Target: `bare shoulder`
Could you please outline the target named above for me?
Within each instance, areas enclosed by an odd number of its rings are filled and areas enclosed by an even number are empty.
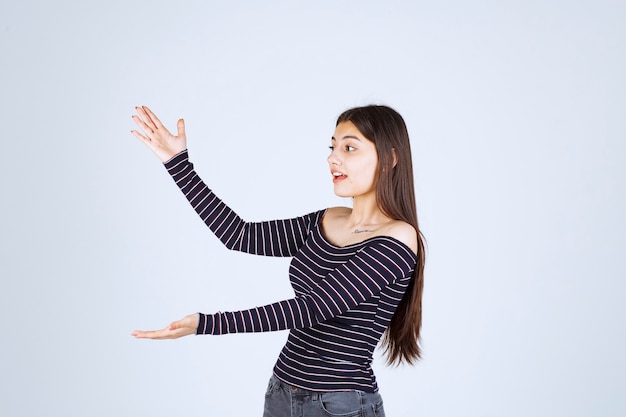
[[[417,233],[414,227],[408,223],[400,220],[396,220],[391,222],[385,227],[384,234],[393,238],[405,244],[416,254],[418,249]]]
[[[352,212],[352,209],[347,207],[343,207],[337,206],[339,207],[331,207],[326,209],[324,216],[325,220],[333,221],[334,220],[346,217],[347,216]]]

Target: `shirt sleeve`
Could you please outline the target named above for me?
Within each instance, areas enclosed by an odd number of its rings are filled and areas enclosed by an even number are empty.
[[[404,278],[410,277],[416,265],[416,255],[407,247],[393,238],[382,238],[373,240],[371,244],[358,251],[352,258],[332,271],[309,292],[300,296],[260,307],[234,312],[220,312],[213,314],[199,314],[200,319],[196,334],[215,334],[260,332],[309,327],[346,312],[381,292],[384,287]]]
[[[293,257],[303,245],[310,230],[323,215],[323,211],[314,212],[307,215],[290,219],[261,222],[247,222],[243,220],[214,194],[196,173],[193,166],[188,157],[188,151],[185,150],[164,163],[166,169],[201,219],[224,245],[229,249],[259,255]]]

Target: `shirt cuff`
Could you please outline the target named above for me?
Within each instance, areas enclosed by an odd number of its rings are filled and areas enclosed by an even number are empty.
[[[197,313],[199,314],[199,319],[198,326],[196,330],[196,335],[211,334],[215,334],[214,330],[215,324],[215,320],[214,315],[209,315],[201,313]]]
[[[187,160],[188,158],[188,150],[186,149],[182,151],[175,155],[167,161],[163,163],[165,167],[169,170],[174,167],[181,162]]]

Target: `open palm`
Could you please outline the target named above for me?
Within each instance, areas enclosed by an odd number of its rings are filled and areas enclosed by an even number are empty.
[[[177,123],[177,129],[178,133],[175,137],[164,126],[155,114],[147,106],[136,106],[137,115],[131,116],[143,132],[143,134],[136,130],[131,130],[132,133],[150,148],[153,152],[162,162],[166,162],[174,156],[187,148],[184,120],[180,118]]]
[[[137,338],[154,339],[176,339],[188,335],[195,334],[199,321],[199,313],[194,313],[187,316],[180,320],[173,322],[168,326],[160,330],[147,331],[139,330],[132,331],[132,335]]]

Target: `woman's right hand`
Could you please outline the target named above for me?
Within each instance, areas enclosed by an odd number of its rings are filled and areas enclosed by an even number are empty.
[[[137,114],[131,117],[143,131],[143,134],[135,130],[131,130],[132,133],[151,149],[156,156],[164,163],[179,153],[187,149],[184,120],[180,118],[177,123],[177,136],[172,135],[163,125],[154,113],[146,106],[136,107]]]

